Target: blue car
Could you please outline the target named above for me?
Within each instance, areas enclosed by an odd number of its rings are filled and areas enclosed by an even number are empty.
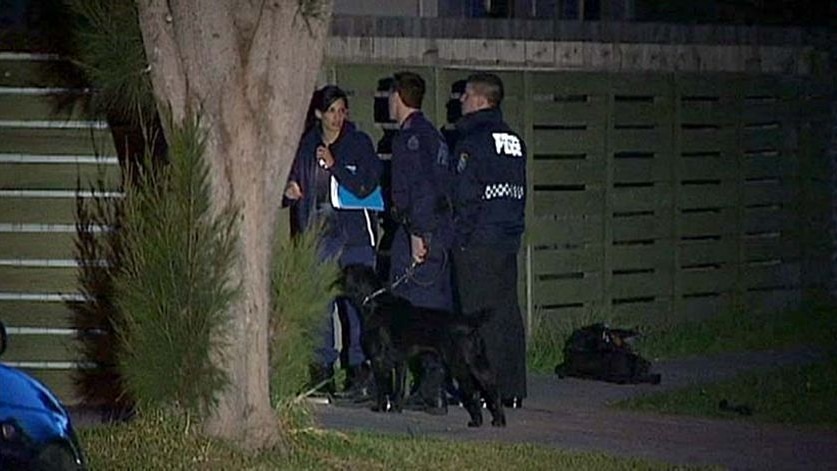
[[[35,379],[17,369],[0,364],[0,470],[86,470],[86,464],[69,416],[64,407],[51,391]],[[5,326],[0,321],[0,355],[7,348],[7,338]]]

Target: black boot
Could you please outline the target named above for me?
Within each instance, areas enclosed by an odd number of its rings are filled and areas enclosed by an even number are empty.
[[[422,358],[422,375],[419,379],[418,385],[415,391],[410,396],[405,403],[404,408],[408,410],[417,410],[426,412],[433,415],[443,415],[447,414],[447,404],[446,395],[443,386],[445,379],[445,370],[443,365],[435,355],[424,355]]]
[[[314,388],[312,395],[327,396],[333,396],[335,393],[334,371],[333,366],[329,365],[313,364],[309,364],[309,381],[305,388],[306,392]]]
[[[359,365],[351,366],[347,372],[342,393],[338,393],[338,397],[342,399],[348,399],[355,403],[359,403],[371,401],[375,394],[375,388],[374,378],[369,364],[365,362]]]

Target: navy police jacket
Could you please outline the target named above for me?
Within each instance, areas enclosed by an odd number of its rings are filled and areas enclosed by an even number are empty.
[[[462,248],[473,246],[490,246],[502,250],[516,252],[519,248],[525,222],[526,180],[526,167],[527,151],[523,141],[503,120],[501,111],[495,108],[478,111],[465,116],[456,124],[460,134],[453,156],[457,176],[454,189],[455,231],[455,247]]]
[[[375,151],[370,136],[356,129],[353,123],[346,121],[337,140],[329,146],[336,163],[328,170],[339,184],[344,186],[359,198],[367,196],[379,185],[382,172],[382,165]],[[301,188],[302,197],[296,201],[283,198],[283,206],[292,206],[292,228],[297,232],[305,230],[312,221],[312,215],[316,208],[316,173],[317,165],[316,150],[323,142],[321,127],[317,125],[311,128],[302,138],[287,181],[296,181]],[[376,246],[376,235],[374,229],[374,217],[366,210],[352,210],[334,209],[334,227],[325,237],[337,237],[343,245],[352,246],[368,245]]]
[[[450,239],[451,227],[451,196],[453,176],[450,165],[447,145],[439,132],[421,111],[415,111],[402,123],[401,130],[393,140],[392,189],[392,207],[394,218],[403,224],[410,234],[420,236],[433,245],[432,237],[447,248],[450,244]]]

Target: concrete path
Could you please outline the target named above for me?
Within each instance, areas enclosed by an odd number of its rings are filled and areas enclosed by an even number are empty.
[[[475,430],[467,427],[467,412],[454,406],[446,417],[436,417],[417,412],[405,412],[401,414],[377,414],[366,409],[321,405],[315,406],[315,415],[321,427],[339,430],[357,430],[454,439],[538,444],[568,450],[605,452],[614,455],[646,458],[675,464],[718,465],[732,469],[837,469],[837,433],[810,428],[748,423],[741,421],[698,418],[620,411],[603,406],[630,397],[725,379],[747,371],[807,363],[822,359],[824,355],[812,350],[727,354],[704,358],[691,358],[657,363],[653,370],[662,374],[661,385],[619,385],[574,379],[560,379],[555,376],[533,375],[529,378],[529,396],[520,410],[507,410],[508,425],[504,430],[486,426]]]

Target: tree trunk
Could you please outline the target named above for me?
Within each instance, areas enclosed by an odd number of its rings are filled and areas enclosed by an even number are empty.
[[[232,202],[239,210],[239,256],[232,278],[241,285],[241,295],[231,308],[231,322],[225,349],[218,360],[230,377],[231,385],[223,392],[217,409],[206,425],[210,434],[239,441],[254,448],[275,444],[279,429],[269,399],[268,323],[270,304],[270,273],[271,251],[282,190],[302,130],[304,117],[321,63],[331,11],[331,0],[216,0],[208,3],[183,0],[137,0],[140,22],[154,90],[163,116],[170,114],[175,124],[191,113],[199,113],[207,136],[206,157],[210,166],[215,211]]]

